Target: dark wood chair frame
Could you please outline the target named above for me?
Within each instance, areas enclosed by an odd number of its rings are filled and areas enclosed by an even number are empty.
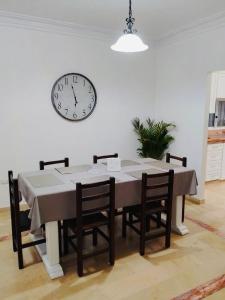
[[[171,162],[171,158],[173,160],[181,161],[183,167],[187,167],[187,157],[180,157],[169,154],[171,153],[166,153],[166,162],[169,163]],[[182,222],[184,222],[185,214],[185,195],[183,195],[182,204]]]
[[[65,221],[64,230],[64,249],[67,254],[68,252],[68,245],[70,244],[77,253],[77,270],[79,276],[83,276],[83,260],[87,258],[102,254],[102,253],[109,252],[109,259],[110,265],[114,265],[115,259],[115,197],[115,178],[111,177],[106,181],[89,184],[76,183],[76,209],[77,215],[76,219],[72,220]],[[108,247],[98,250],[88,254],[83,254],[83,242],[84,236],[89,234],[93,234],[93,245],[97,247],[98,241],[97,235],[98,234],[104,238],[108,243]],[[94,201],[103,198],[106,200],[108,199],[108,203],[103,206],[96,207],[91,209],[83,209],[83,203]],[[91,189],[99,188],[108,187],[108,191],[101,193],[90,195]],[[95,217],[96,215],[96,219],[93,223],[91,222],[86,228],[83,220],[86,216],[86,218]],[[99,228],[103,226],[107,226],[108,231],[108,235]],[[103,217],[104,221],[99,221],[98,218],[99,214]],[[84,196],[83,193],[87,189],[89,193],[88,196]],[[69,230],[74,234],[69,236]],[[76,239],[76,244],[74,243],[73,239]],[[105,212],[105,214],[101,213]]]
[[[28,218],[29,210],[23,211],[20,210],[20,206],[19,201],[20,203],[21,197],[18,188],[18,181],[17,179],[13,179],[13,173],[12,171],[8,171],[9,190],[10,202],[11,224],[12,229],[12,233],[13,251],[17,252],[18,258],[18,265],[19,269],[23,269],[24,268],[23,257],[23,249],[26,248],[47,242],[44,238],[39,240],[25,243],[22,243],[22,232],[30,230],[30,221]],[[26,224],[21,224],[21,220],[24,220]]]
[[[126,230],[127,226],[134,230],[140,237],[140,246],[139,251],[141,256],[145,254],[145,245],[146,241],[151,240],[158,237],[165,236],[165,247],[170,248],[171,230],[172,207],[173,191],[174,171],[169,169],[169,172],[157,174],[153,174],[149,175],[145,173],[142,174],[142,184],[141,205],[138,205],[131,207],[124,208],[123,212],[122,233],[123,237],[126,238]],[[157,221],[157,228],[151,229],[149,224],[151,216],[152,219]],[[151,195],[152,191],[159,191],[163,188],[168,190],[165,193],[156,195]],[[164,179],[165,182],[158,184],[151,184],[151,179],[159,179]],[[161,221],[161,213],[166,214],[166,219],[165,223]],[[134,223],[140,223],[140,229],[135,226]],[[127,221],[127,214],[129,215],[129,219]],[[157,215],[157,219],[154,216]],[[160,220],[158,217],[160,215]]]
[[[93,157],[93,164],[97,164],[98,160],[100,160],[110,158],[118,158],[118,153],[114,153],[116,154],[106,155],[99,156],[95,155]],[[120,209],[121,210],[116,209],[115,211],[115,215],[117,216],[122,215],[122,210]]]
[[[96,164],[97,164],[98,160],[100,160],[110,158],[118,158],[118,153],[114,153],[116,154],[108,155],[104,155],[100,156],[94,155],[93,158],[93,163]]]
[[[40,170],[44,170],[45,168],[45,166],[59,164],[64,164],[65,167],[69,167],[69,158],[67,157],[62,160],[49,161],[45,162],[47,161],[41,161],[39,162],[39,166]],[[61,221],[58,221],[58,231],[59,247],[59,253],[61,257],[62,255],[62,236],[61,232],[62,226]]]
[[[39,166],[40,170],[44,170],[44,167],[48,165],[59,164],[64,163],[65,167],[69,167],[69,158],[67,157],[62,160],[50,161],[44,162],[46,161],[41,161],[39,162]]]

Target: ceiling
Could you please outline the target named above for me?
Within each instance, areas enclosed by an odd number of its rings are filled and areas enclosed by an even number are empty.
[[[0,0],[0,10],[33,16],[69,22],[73,22],[77,24],[84,25],[96,29],[101,29],[113,31],[119,31],[124,29],[125,22],[124,20],[128,13],[128,0],[39,0]],[[134,15],[136,19],[136,26],[139,32],[152,38],[157,40],[168,34],[202,22],[225,12],[225,0],[133,0],[133,5]]]

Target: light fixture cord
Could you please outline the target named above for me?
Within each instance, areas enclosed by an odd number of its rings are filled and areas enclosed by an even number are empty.
[[[127,19],[126,17],[127,29],[124,30],[124,33],[131,33],[129,34],[135,33],[138,31],[134,29],[133,30],[134,21],[135,23],[135,18],[133,18],[132,13],[132,2],[133,1],[129,0],[129,16]]]
[[[132,4],[131,0],[129,0],[129,19],[133,18],[132,17]]]

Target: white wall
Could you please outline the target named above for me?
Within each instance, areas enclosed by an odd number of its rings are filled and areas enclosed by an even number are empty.
[[[220,70],[225,68],[225,28],[221,27],[192,37],[181,41],[159,47],[156,52],[156,116],[157,118],[175,122],[177,126],[175,143],[171,147],[171,152],[181,155],[186,155],[188,158],[188,166],[196,168],[199,181],[199,197],[204,198],[204,148],[206,141],[206,129],[207,125],[205,115],[208,108],[209,101],[208,80],[208,74],[213,71]]]
[[[153,55],[151,51],[145,53],[128,55],[112,52],[109,47],[110,43],[106,42],[51,33],[12,28],[2,26],[0,30],[0,88],[1,92],[0,127],[1,144],[0,165],[0,182],[7,180],[7,171],[12,168],[15,172],[38,169],[38,160],[49,160],[70,157],[71,164],[91,162],[93,154],[110,153],[118,152],[121,157],[136,157],[137,141],[132,129],[131,120],[137,116],[144,117],[153,115],[154,109],[153,68]],[[98,97],[96,109],[89,118],[79,123],[66,121],[57,114],[53,108],[50,96],[52,87],[56,79],[67,72],[76,72],[81,73],[89,77],[96,87]],[[7,184],[0,184],[0,206],[8,206]]]
[[[144,117],[151,116],[176,123],[175,142],[171,147],[171,151],[179,155],[187,155],[189,166],[197,170],[199,182],[199,197],[203,199],[204,167],[204,146],[206,142],[206,128],[207,124],[205,116],[209,96],[208,89],[208,74],[213,71],[225,69],[225,28],[223,27],[167,44],[162,45],[153,50],[143,53],[130,55],[112,52],[109,48],[110,42],[29,30],[1,26],[0,31],[1,44],[0,53],[0,88],[1,92],[0,127],[1,145],[0,166],[0,180],[7,180],[7,169],[13,169],[15,172],[38,169],[38,161],[42,159],[47,160],[69,156],[72,164],[88,162],[94,153],[108,153],[118,151],[122,157],[135,157],[137,144],[136,137],[132,130],[131,119],[136,116]],[[98,95],[98,102],[94,113],[86,120],[79,123],[68,122],[58,116],[52,106],[50,96],[52,85],[57,78],[66,72],[78,72],[82,73],[91,79],[96,87]],[[7,185],[0,185],[0,207],[8,204]]]

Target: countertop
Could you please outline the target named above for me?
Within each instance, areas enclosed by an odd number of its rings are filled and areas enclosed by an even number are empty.
[[[225,130],[223,129],[219,130],[209,130],[208,133],[208,144],[225,143]]]

